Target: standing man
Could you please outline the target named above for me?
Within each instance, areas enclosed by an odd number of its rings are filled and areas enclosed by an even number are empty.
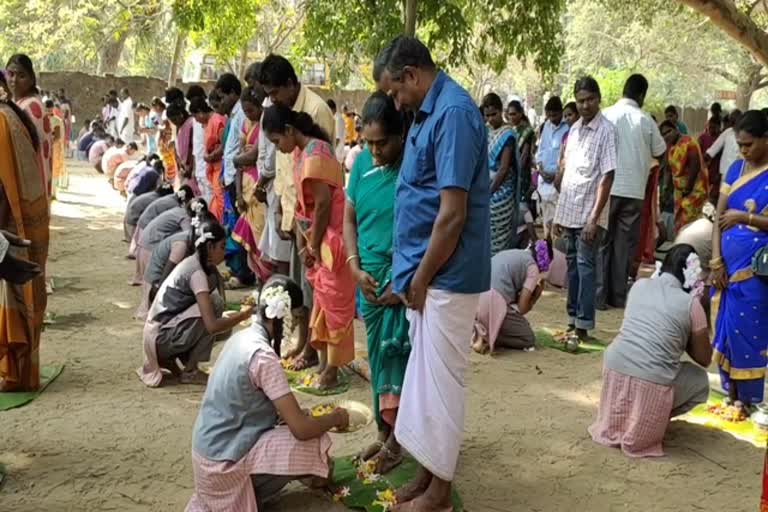
[[[677,109],[674,105],[668,105],[665,110],[665,119],[675,124],[679,132],[684,135],[688,135],[688,129],[685,123],[679,119],[679,115]]]
[[[297,112],[307,113],[329,136],[332,141],[336,139],[335,122],[332,111],[321,97],[306,86],[300,83],[293,67],[289,61],[282,56],[271,54],[263,61],[258,81],[263,88],[265,93],[272,103],[286,106]],[[295,207],[297,199],[293,174],[293,156],[279,151],[276,156],[276,174],[273,187],[280,203],[275,216],[281,239],[291,239],[294,228]],[[299,342],[297,348],[303,350],[303,356],[294,362],[294,368],[298,370],[316,365],[318,361],[317,354],[306,341],[310,339],[309,328],[309,313],[313,307],[313,292],[306,278],[306,269],[294,242],[291,253],[290,274],[293,280],[301,285],[304,296],[305,315],[300,324]],[[295,356],[297,352],[288,355]]]
[[[600,243],[608,226],[608,202],[617,164],[616,129],[600,112],[601,92],[598,84],[591,76],[578,79],[574,87],[574,94],[580,118],[570,129],[564,155],[565,164],[562,173],[560,194],[554,220],[554,234],[564,236],[566,243],[566,257],[568,269],[568,286],[567,309],[569,317],[569,331],[574,330],[581,340],[588,340],[588,331],[595,328],[595,298],[598,276],[597,262]]]
[[[543,127],[539,144],[535,157],[536,166],[539,174],[537,187],[539,212],[542,217],[545,238],[551,239],[551,230],[558,198],[558,193],[554,183],[559,169],[560,151],[565,134],[569,132],[569,125],[563,121],[563,105],[559,96],[553,96],[546,102],[545,109],[546,122]]]
[[[240,101],[242,90],[242,84],[236,76],[230,73],[224,73],[218,80],[214,89],[221,99],[221,107],[228,117],[228,135],[226,139],[222,161],[223,168],[222,173],[224,186],[228,192],[230,188],[234,191],[234,183],[236,168],[233,161],[235,156],[240,153],[240,134],[245,120],[245,116]],[[234,192],[231,197],[234,206]]]
[[[134,141],[135,133],[135,117],[133,101],[127,88],[122,88],[120,92],[120,97],[121,101],[118,108],[117,118],[118,138],[127,144]]]
[[[335,122],[335,153],[339,162],[343,162],[345,154],[345,123],[342,114],[338,111],[336,103],[333,99],[328,99],[327,103],[333,114]]]
[[[409,131],[396,194],[395,229],[393,253],[393,289],[407,305],[412,347],[404,380],[395,432],[397,440],[422,465],[416,479],[398,491],[398,505],[392,510],[442,510],[451,508],[451,489],[463,435],[465,406],[465,375],[468,364],[473,321],[480,294],[490,289],[490,188],[487,157],[487,133],[482,115],[469,94],[435,65],[428,49],[417,38],[401,36],[393,40],[385,72],[396,105],[415,114],[414,122]]]
[[[642,110],[649,84],[643,75],[633,74],[626,81],[621,99],[614,105],[605,110],[604,115],[616,128],[618,157],[610,199],[608,232],[600,248],[602,279],[597,291],[596,308],[603,310],[609,307],[624,308],[627,296],[629,271],[636,252],[640,233],[641,216],[648,178],[653,158],[660,159],[666,151],[666,144],[651,116]]]

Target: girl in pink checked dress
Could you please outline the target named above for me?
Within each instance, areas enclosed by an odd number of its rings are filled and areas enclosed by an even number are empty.
[[[302,309],[303,297],[300,287],[284,276],[277,275],[268,280],[261,291],[251,327],[238,332],[227,341],[210,377],[193,432],[192,455],[195,492],[186,508],[186,512],[208,512],[221,511],[254,512],[262,510],[264,503],[276,497],[280,490],[291,481],[302,479],[315,488],[327,485],[332,469],[329,454],[331,440],[326,432],[333,428],[345,429],[350,421],[347,411],[339,408],[329,415],[313,418],[302,411],[290,389],[279,358],[272,345],[282,338],[284,316]],[[278,426],[279,418],[285,423]]]
[[[663,456],[662,443],[670,418],[686,413],[697,405],[706,402],[709,391],[709,382],[705,368],[710,364],[712,356],[707,319],[702,303],[703,284],[700,279],[701,269],[699,259],[691,245],[679,244],[671,249],[654,278],[637,280],[629,293],[624,321],[619,334],[605,352],[602,390],[597,418],[589,430],[594,441],[607,446],[621,448],[625,455],[632,457]],[[680,361],[684,351],[698,364]]]

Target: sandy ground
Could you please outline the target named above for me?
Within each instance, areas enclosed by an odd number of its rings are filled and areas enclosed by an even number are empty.
[[[131,319],[140,292],[126,284],[134,263],[126,259],[121,227],[123,200],[90,170],[72,163],[72,186],[53,207],[50,271],[58,286],[48,305],[58,319],[42,336],[42,362],[66,364],[64,372],[38,400],[23,408],[0,413],[0,461],[8,466],[10,475],[0,494],[0,511],[182,511],[191,493],[190,437],[202,389],[182,386],[150,389],[143,386],[133,372],[141,363],[141,325]],[[506,353],[490,358],[473,355],[469,378],[466,434],[456,482],[469,511],[734,511],[757,510],[763,452],[720,432],[679,422],[672,424],[666,442],[667,457],[655,460],[629,460],[618,451],[596,446],[585,432],[594,415],[600,387],[601,355],[571,355],[543,348],[531,353]],[[321,496],[292,486],[274,510],[303,512],[339,510]],[[530,316],[534,325],[560,328],[564,319],[564,296],[557,291],[546,295]],[[335,454],[352,454],[374,435],[373,425],[358,433],[334,436]],[[620,324],[620,311],[600,314],[598,335],[610,339]],[[356,378],[347,398],[370,402],[367,383]],[[313,404],[313,399],[301,396],[302,403]]]

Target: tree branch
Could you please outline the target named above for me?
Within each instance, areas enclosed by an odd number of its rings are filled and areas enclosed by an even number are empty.
[[[679,1],[711,19],[714,24],[747,49],[764,65],[768,65],[768,33],[763,30],[746,14],[738,10],[732,0],[681,0]]]
[[[735,84],[739,84],[740,80],[737,76],[725,70],[715,66],[703,66],[703,69],[716,74],[729,81]]]
[[[768,87],[768,80],[764,81],[763,81],[757,84],[754,89],[755,91]]]

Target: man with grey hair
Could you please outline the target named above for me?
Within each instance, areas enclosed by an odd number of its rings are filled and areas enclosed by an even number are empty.
[[[414,123],[409,130],[396,193],[395,227],[393,252],[392,287],[407,306],[412,348],[405,374],[395,431],[396,439],[422,466],[416,479],[398,490],[396,510],[452,510],[451,490],[464,430],[465,396],[465,374],[468,366],[473,322],[480,294],[490,289],[490,187],[487,163],[487,130],[479,109],[467,91],[435,66],[428,49],[416,38],[401,35],[393,41],[380,83],[387,84],[398,108],[415,113]]]

